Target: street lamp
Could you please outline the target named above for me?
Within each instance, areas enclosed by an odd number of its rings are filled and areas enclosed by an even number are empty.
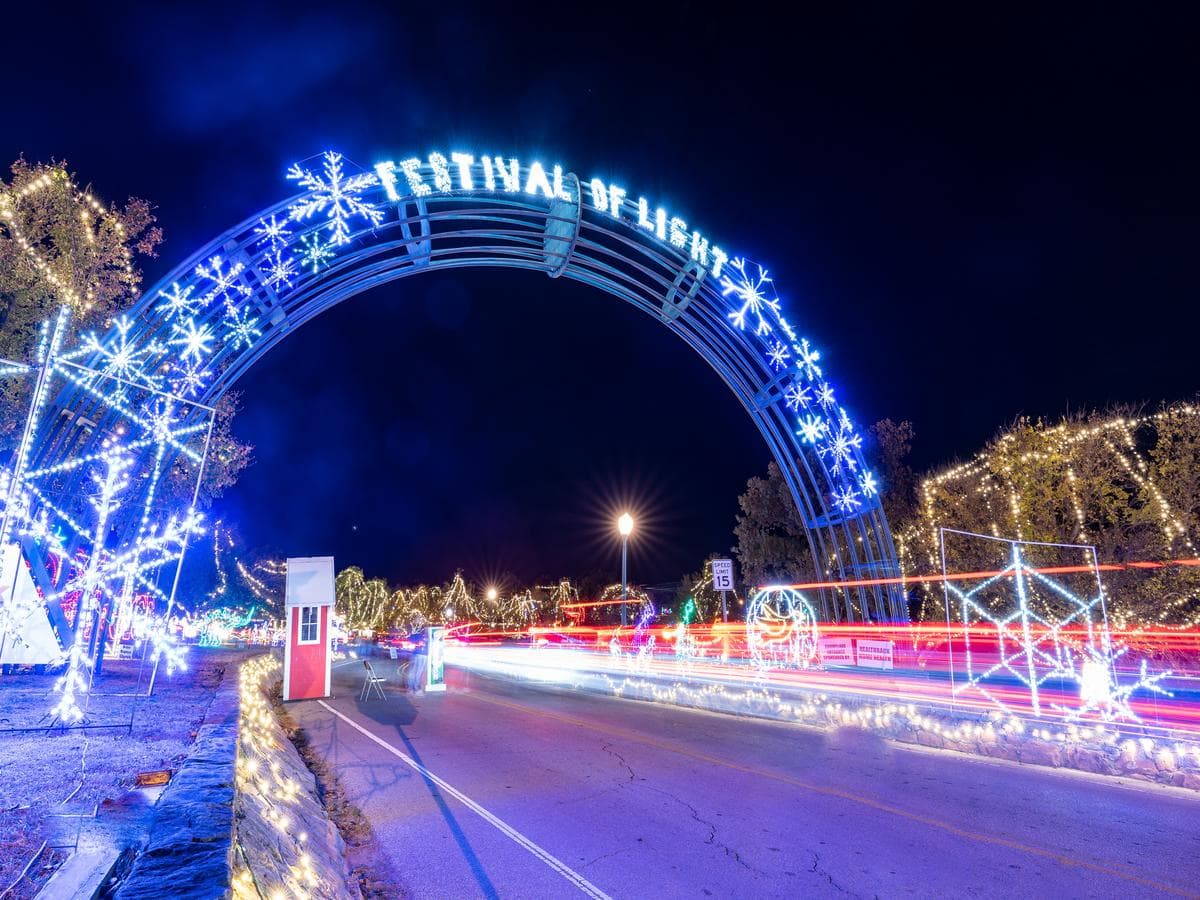
[[[627,549],[628,539],[633,529],[634,523],[632,517],[626,512],[619,517],[618,528],[622,538],[622,590],[621,623],[624,627],[627,623],[627,605],[628,595],[627,572]]]
[[[488,601],[496,601],[498,594],[497,589],[494,587],[488,587],[486,594]]]

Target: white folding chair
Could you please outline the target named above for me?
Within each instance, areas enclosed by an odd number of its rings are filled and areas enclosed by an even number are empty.
[[[385,678],[376,674],[369,660],[365,659],[363,660],[367,673],[360,695],[360,701],[366,699],[370,699],[372,692],[377,693],[380,699],[387,699],[381,687],[385,682]]]

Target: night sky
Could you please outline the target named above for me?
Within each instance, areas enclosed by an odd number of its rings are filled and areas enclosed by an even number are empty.
[[[206,4],[192,15],[157,6],[96,9],[15,25],[8,11],[0,156],[63,157],[107,199],[139,195],[154,201],[168,242],[146,268],[146,286],[227,227],[293,192],[282,178],[288,164],[331,147],[360,164],[454,148],[559,161],[585,178],[604,176],[686,214],[697,227],[770,266],[794,324],[820,348],[841,399],[862,426],[883,417],[914,421],[920,467],[970,454],[1014,416],[1192,396],[1200,385],[1195,361],[1198,225],[1195,23],[1154,4],[1109,13],[1086,7],[1020,16],[1011,7],[810,11],[776,21],[747,7],[664,6],[484,4],[476,17],[462,5],[336,3],[322,7]],[[215,511],[236,521],[246,544],[290,555],[327,555],[398,582],[443,581],[459,566],[473,579],[531,580],[618,567],[612,520],[628,504],[644,525],[631,547],[632,580],[671,581],[731,544],[737,495],[748,477],[764,472],[769,454],[749,419],[701,358],[650,319],[603,293],[536,274],[478,270],[400,281],[356,298],[302,328],[245,376],[238,435],[256,445],[256,462]]]

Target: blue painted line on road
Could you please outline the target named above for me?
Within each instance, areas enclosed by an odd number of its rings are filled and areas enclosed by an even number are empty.
[[[410,756],[377,736],[356,722],[332,707],[323,700],[317,700],[320,705],[372,741],[386,750],[423,776],[426,780],[435,784],[443,791],[458,800],[494,827],[566,879],[584,894],[597,900],[613,900],[609,896],[585,878],[543,848],[440,778]]]

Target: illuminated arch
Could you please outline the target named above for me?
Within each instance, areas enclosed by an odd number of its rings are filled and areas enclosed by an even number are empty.
[[[823,371],[821,357],[788,321],[767,270],[720,246],[679,216],[600,178],[583,181],[561,167],[507,158],[451,153],[378,164],[371,170],[353,169],[338,153],[327,153],[292,167],[286,177],[303,191],[234,226],[184,261],[144,294],[110,334],[79,351],[77,360],[102,370],[114,365],[104,346],[134,347],[136,363],[120,372],[129,382],[150,384],[210,406],[267,351],[300,325],[341,301],[374,287],[420,272],[475,266],[527,269],[592,285],[635,306],[695,349],[737,396],[771,449],[803,518],[818,575],[835,581],[897,577],[900,569],[875,482],[861,455],[861,438]],[[111,429],[113,418],[81,384],[72,383],[52,397],[33,446],[41,470],[90,451]],[[907,618],[903,595],[893,587],[858,587],[820,595],[822,618],[844,620]],[[65,496],[78,489],[81,469],[55,486]],[[200,420],[200,408],[179,408],[179,425]]]

